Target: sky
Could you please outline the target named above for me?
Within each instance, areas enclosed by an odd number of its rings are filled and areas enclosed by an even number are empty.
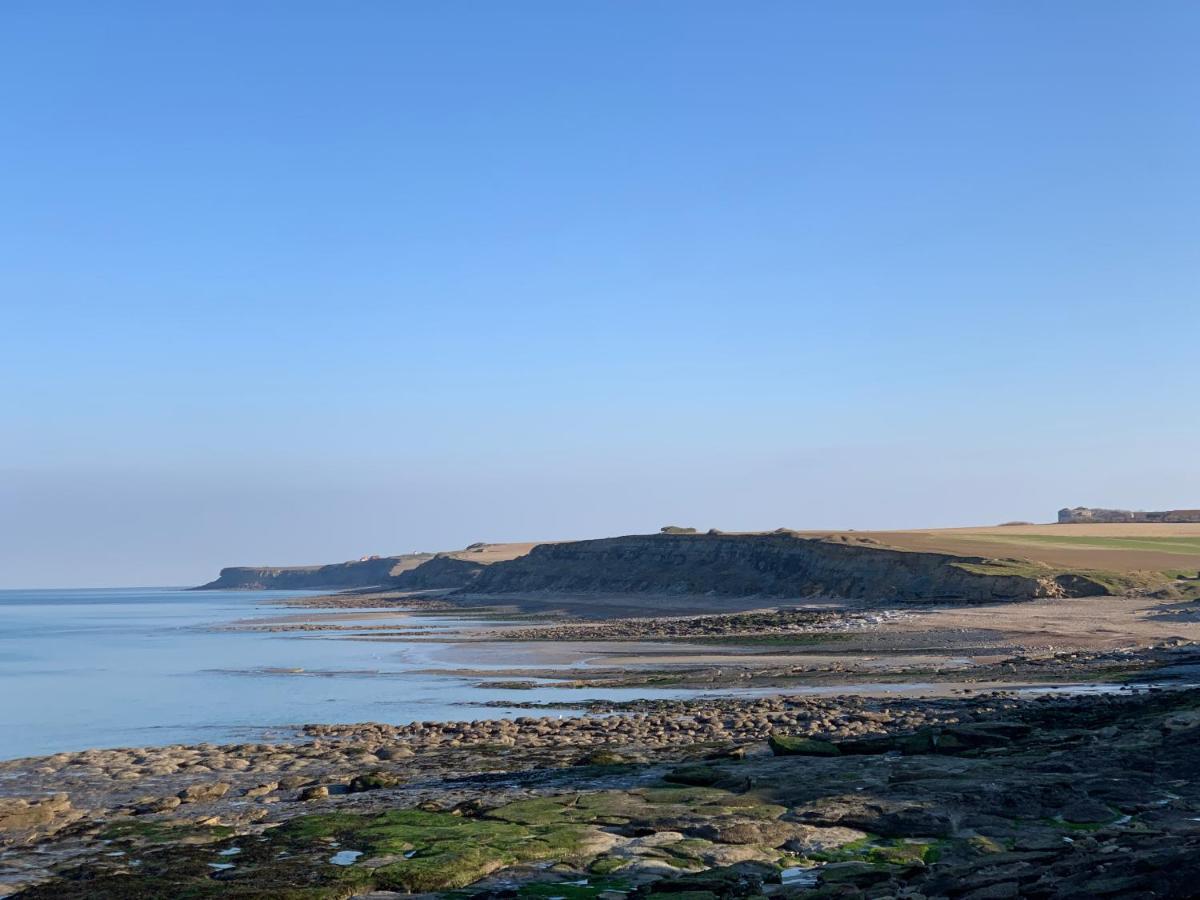
[[[233,564],[302,564],[488,542],[651,532],[668,523],[727,529],[924,527],[1051,519],[1060,506],[1200,507],[1200,60],[1200,5],[1188,2],[708,2],[700,0],[246,2],[6,2],[0,21],[0,587],[196,584]]]

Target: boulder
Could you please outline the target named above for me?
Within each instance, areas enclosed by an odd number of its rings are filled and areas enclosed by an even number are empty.
[[[404,779],[396,775],[385,772],[375,771],[356,776],[349,782],[348,787],[349,792],[356,793],[392,787],[402,783]]]
[[[210,782],[190,785],[179,792],[176,796],[184,803],[207,802],[219,799],[225,795],[231,788],[230,784],[223,782]]]
[[[793,755],[802,756],[819,756],[824,757],[840,755],[839,747],[833,742],[798,736],[780,735],[771,734],[768,740],[769,745],[773,753],[777,756]]]
[[[0,833],[7,833],[40,830],[56,830],[67,821],[80,815],[78,811],[74,810],[67,794],[60,793],[47,798],[30,800],[20,799],[0,799]]]

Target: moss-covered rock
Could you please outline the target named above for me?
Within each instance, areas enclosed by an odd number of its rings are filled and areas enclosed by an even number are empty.
[[[353,793],[362,792],[393,787],[403,783],[404,779],[394,774],[380,771],[374,771],[353,777],[348,786],[348,790]]]
[[[838,756],[841,752],[836,744],[827,741],[799,736],[771,734],[768,740],[770,748],[775,755],[819,756],[823,757]]]
[[[208,843],[224,839],[232,835],[234,831],[233,827],[222,825],[198,825],[191,822],[118,820],[100,831],[99,837],[104,840],[119,842],[159,844],[171,842],[192,843]]]
[[[632,763],[630,757],[609,749],[597,749],[580,758],[578,762],[579,765],[612,766],[628,765]]]

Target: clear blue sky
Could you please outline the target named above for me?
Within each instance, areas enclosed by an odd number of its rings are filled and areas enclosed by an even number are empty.
[[[1060,505],[1200,506],[1200,62],[1200,5],[1189,2],[515,2],[6,2],[0,5],[0,586],[193,583],[226,564],[315,562],[492,540],[579,537],[652,530],[668,522],[727,528],[928,526],[1049,518]]]

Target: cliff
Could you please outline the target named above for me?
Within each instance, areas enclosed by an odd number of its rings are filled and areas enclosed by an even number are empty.
[[[379,586],[390,586],[396,578],[432,559],[434,554],[423,553],[386,557],[376,557],[327,565],[288,567],[229,567],[221,569],[216,580],[200,586],[198,590],[260,590],[264,589],[287,590],[338,590]]]
[[[803,538],[787,532],[767,534],[660,534],[538,545],[525,556],[481,569],[466,587],[471,594],[514,594],[538,592],[628,594],[640,593],[788,597],[825,596],[852,599],[905,600],[1018,600],[1055,596],[1084,596],[1110,593],[1106,586],[1082,573],[1069,573],[1021,561],[898,550],[861,538]]]
[[[450,554],[439,554],[414,568],[401,574],[391,582],[394,587],[401,590],[459,589],[468,588],[488,564],[460,558]]]
[[[462,551],[374,558],[322,566],[296,567],[234,567],[221,570],[220,577],[201,589],[296,589],[337,590],[378,587],[394,590],[441,590],[473,595],[505,595],[543,593],[616,595],[663,594],[793,598],[817,596],[894,601],[964,600],[969,601],[1020,600],[1042,597],[1103,595],[1114,588],[1086,573],[1072,572],[1032,562],[897,549],[863,536],[810,537],[787,532],[743,534],[664,533],[547,544],[479,544]]]

